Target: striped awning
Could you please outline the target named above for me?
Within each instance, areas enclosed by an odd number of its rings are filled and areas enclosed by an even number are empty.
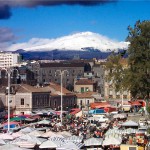
[[[85,145],[83,143],[75,142],[65,142],[64,144],[59,147],[56,148],[56,150],[67,150],[65,149],[70,150],[79,150]]]
[[[83,138],[83,136],[77,136],[73,135],[73,136],[65,138],[64,141],[67,142],[80,142],[78,143],[82,142]]]

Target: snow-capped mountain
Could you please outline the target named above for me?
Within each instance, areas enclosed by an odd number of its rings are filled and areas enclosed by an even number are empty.
[[[20,43],[11,45],[8,49],[9,51],[13,51],[19,49],[23,49],[27,51],[49,51],[57,49],[58,50],[75,50],[84,51],[88,48],[99,50],[103,52],[105,52],[109,50],[115,50],[117,51],[119,49],[127,49],[128,45],[128,43],[126,42],[120,42],[113,40],[109,39],[109,38],[99,34],[90,32],[79,32],[81,33],[77,33],[62,37],[54,39],[44,39],[34,38],[30,40],[26,43]]]

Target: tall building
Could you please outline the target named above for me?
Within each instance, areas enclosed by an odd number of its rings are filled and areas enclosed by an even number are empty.
[[[17,66],[17,64],[21,62],[21,55],[18,53],[4,52],[0,52],[0,68],[7,68],[8,67]]]

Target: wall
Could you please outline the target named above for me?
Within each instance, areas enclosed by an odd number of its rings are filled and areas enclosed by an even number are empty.
[[[93,93],[93,85],[75,85],[74,87],[74,91],[77,92],[81,93],[79,92],[81,92],[81,87],[84,87],[84,92],[88,92],[86,90],[87,86],[89,89],[88,91],[92,91]]]

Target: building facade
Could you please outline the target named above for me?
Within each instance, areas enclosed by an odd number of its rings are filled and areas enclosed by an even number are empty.
[[[59,85],[54,84],[50,83],[52,84],[44,87],[35,87],[25,84],[11,85],[11,89],[9,97],[10,101],[10,107],[11,113],[18,114],[28,114],[32,113],[32,111],[41,109],[45,109],[49,108],[57,110],[60,110],[61,100],[61,94],[60,89],[61,89]],[[63,98],[63,109],[65,110],[68,108],[73,108],[76,103],[76,98],[75,94],[63,88],[63,94],[62,92]],[[1,104],[0,108],[5,108],[3,109],[7,110],[8,104],[8,93],[6,87],[7,86],[4,86],[0,88],[0,104]]]
[[[0,52],[0,68],[6,68],[16,66],[21,62],[21,57],[19,53],[4,52]]]
[[[109,72],[109,71],[105,69],[105,78],[104,82],[105,80],[104,85],[104,98],[107,100],[130,100],[131,98],[131,96],[130,91],[126,90],[121,91],[123,90],[121,88],[120,91],[116,91],[115,88],[114,84],[112,80],[110,81],[106,80],[108,79],[106,78]],[[124,59],[124,58],[120,60],[120,62],[123,68],[124,66],[124,68],[128,67],[127,60],[128,59]]]
[[[85,64],[84,63],[72,62],[53,62],[49,63],[35,63],[33,67],[33,63],[32,66],[31,64],[29,68],[31,68],[34,73],[35,77],[36,81],[37,79],[37,84],[41,86],[41,85],[48,84],[51,82],[54,82],[58,84],[62,84],[61,83],[60,71],[61,71],[65,70],[63,76],[62,75],[63,79],[62,83],[64,88],[65,86],[68,90],[70,88],[71,92],[73,90],[73,86],[75,78],[79,78],[84,76],[84,70]]]
[[[85,78],[81,78],[77,80],[76,80],[74,84],[74,91],[78,93],[91,92],[95,92],[96,90],[96,83],[91,79]]]

